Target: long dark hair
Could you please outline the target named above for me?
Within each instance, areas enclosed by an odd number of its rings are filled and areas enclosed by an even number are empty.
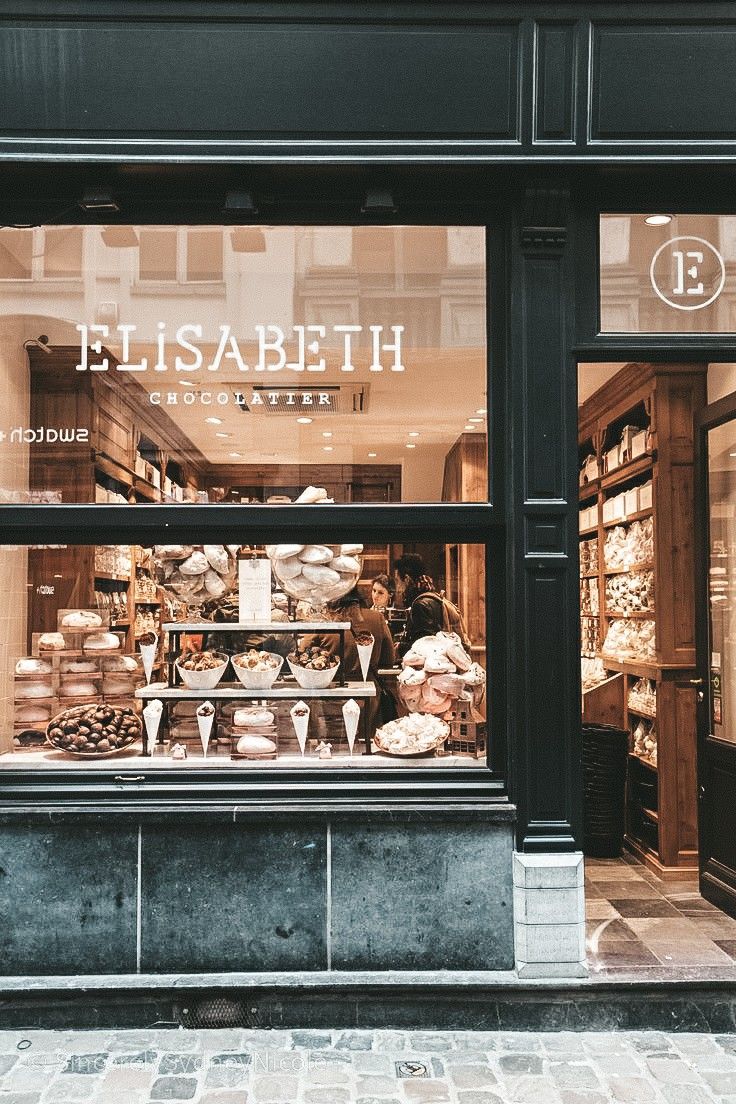
[[[362,608],[369,608],[369,604],[363,596],[357,586],[356,586],[344,595],[330,602],[328,608],[332,610],[337,610],[344,609],[350,606],[357,605]]]

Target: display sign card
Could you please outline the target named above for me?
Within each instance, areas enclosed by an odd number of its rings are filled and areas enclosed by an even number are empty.
[[[241,623],[271,622],[271,561],[266,558],[249,558],[238,560],[239,598],[239,619]]]

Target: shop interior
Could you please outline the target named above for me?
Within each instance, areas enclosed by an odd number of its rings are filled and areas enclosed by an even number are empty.
[[[69,227],[0,231],[0,371],[7,395],[0,440],[0,495],[5,503],[191,504],[242,503],[244,520],[227,545],[205,545],[194,531],[187,545],[54,545],[1,547],[0,768],[118,767],[126,760],[145,755],[148,766],[288,768],[476,766],[486,758],[485,548],[447,543],[337,543],[326,530],[321,545],[264,545],[247,524],[250,504],[452,502],[488,501],[485,238],[475,227]]]
[[[731,570],[736,547],[733,528],[736,443],[733,422],[717,429],[703,461],[708,470],[709,502],[700,501],[696,472],[698,445],[694,419],[702,408],[736,391],[736,364],[580,363],[578,373],[580,485],[580,583],[582,714],[584,724],[610,724],[628,732],[624,822],[626,849],[661,877],[681,878],[698,870],[698,740],[696,711],[700,682],[695,664],[698,623],[698,573],[707,570],[712,671],[718,675],[718,692],[713,699],[712,733],[719,740],[734,742],[731,696],[734,688]],[[709,533],[709,562],[704,568],[697,560],[696,529]]]

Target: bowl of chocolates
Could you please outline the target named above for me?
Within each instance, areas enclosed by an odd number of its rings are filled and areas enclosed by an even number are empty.
[[[176,668],[184,684],[188,689],[197,690],[210,690],[215,688],[223,677],[229,662],[229,657],[224,653],[212,651],[199,651],[182,654],[176,662]]]
[[[141,721],[132,708],[116,708],[108,704],[96,703],[72,707],[59,714],[50,721],[46,729],[47,742],[53,747],[75,757],[88,758],[100,758],[116,754],[135,742],[141,735]]]
[[[232,657],[232,661],[235,672],[242,685],[247,689],[270,689],[278,677],[283,664],[283,657],[277,654],[252,648],[247,651]]]
[[[296,681],[301,688],[308,689],[325,689],[331,684],[337,672],[339,665],[339,658],[323,647],[314,645],[290,654],[287,659],[291,671]]]

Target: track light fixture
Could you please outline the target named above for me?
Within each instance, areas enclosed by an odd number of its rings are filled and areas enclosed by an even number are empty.
[[[367,189],[361,209],[362,214],[395,214],[397,209],[394,203],[392,190],[384,186],[372,186]]]
[[[246,189],[237,189],[226,192],[222,213],[226,216],[248,220],[258,215],[258,208],[253,193]]]
[[[110,190],[106,188],[98,187],[90,187],[85,189],[82,196],[78,202],[80,207],[87,212],[96,213],[119,213],[121,209]]]

